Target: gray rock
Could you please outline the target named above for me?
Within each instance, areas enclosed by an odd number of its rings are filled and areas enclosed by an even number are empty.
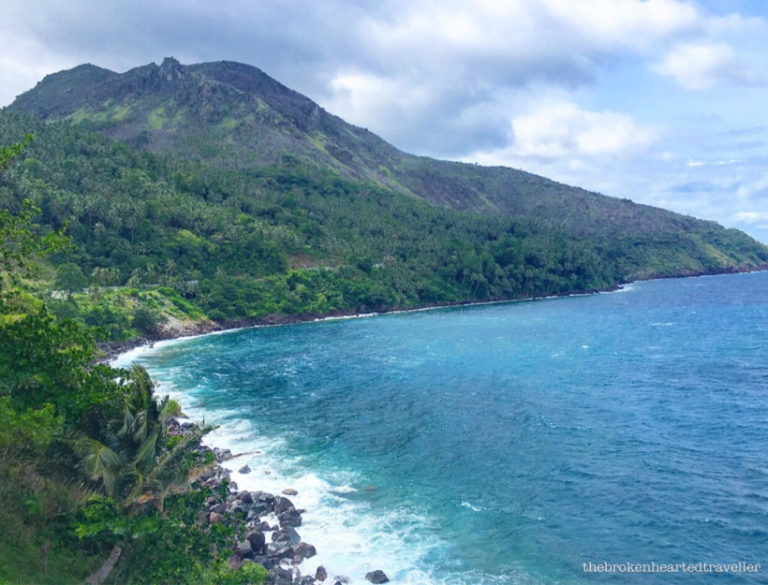
[[[283,490],[282,489],[282,494],[290,496],[295,496],[298,494],[297,490],[296,490],[292,488],[287,488]]]
[[[300,541],[300,537],[298,533],[291,527],[283,527],[273,533],[272,538],[272,542],[284,542],[288,543],[292,545],[298,545]]]
[[[240,557],[244,559],[254,557],[254,552],[251,543],[247,540],[237,542],[234,548],[234,552]]]
[[[249,491],[245,490],[243,490],[237,494],[237,498],[245,504],[249,504],[247,505],[253,504],[253,499],[252,495]]]
[[[316,548],[312,545],[304,542],[300,542],[299,544],[294,547],[294,563],[298,564],[302,562],[306,559],[315,556],[317,553]]]
[[[208,519],[209,523],[214,524],[219,523],[223,523],[224,519],[223,515],[219,513],[213,512],[211,512],[208,517]]]
[[[242,474],[247,474],[251,472],[251,468],[247,465],[245,465],[238,469],[238,471]]]
[[[278,516],[279,523],[281,527],[297,527],[301,526],[302,522],[301,515],[298,511],[294,509],[290,509],[282,513]]]
[[[315,575],[315,579],[318,581],[322,582],[326,580],[327,576],[327,572],[324,566],[320,565],[317,569]]]
[[[368,581],[374,584],[381,584],[389,582],[389,578],[386,575],[382,570],[374,570],[374,571],[367,573],[365,577]]]
[[[293,573],[290,571],[282,568],[277,565],[269,570],[269,575],[271,578],[271,582],[275,585],[291,585],[293,582]]]
[[[253,502],[250,506],[250,511],[255,515],[260,517],[268,514],[272,513],[273,509],[273,504],[266,502],[257,500]]]
[[[262,491],[252,492],[252,500],[251,509],[260,515],[270,514],[274,511],[275,501],[275,497],[271,494]]]
[[[277,560],[278,561],[282,559],[292,559],[294,555],[293,545],[289,542],[283,541],[277,541],[269,544],[267,548],[267,555],[269,559],[273,561]]]
[[[254,531],[249,533],[246,537],[246,539],[250,544],[252,551],[257,555],[263,555],[266,551],[266,540],[263,532],[258,531]]]
[[[284,512],[295,508],[292,502],[287,498],[280,496],[276,496],[274,502],[274,511],[278,516]]]
[[[227,513],[238,515],[236,514],[242,515],[244,518],[246,514],[246,506],[239,500],[235,500],[229,504],[227,508]]]

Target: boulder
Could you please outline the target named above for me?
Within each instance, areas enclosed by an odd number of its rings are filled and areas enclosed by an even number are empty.
[[[238,469],[239,474],[240,473],[243,474],[247,474],[251,472],[251,468],[247,465],[245,465]]]
[[[236,555],[243,559],[250,558],[254,557],[254,551],[251,544],[248,540],[244,540],[237,542],[234,548]]]
[[[253,498],[251,492],[247,491],[248,490],[243,490],[237,494],[237,498],[245,504],[249,504],[247,505],[253,504]]]
[[[224,519],[223,515],[219,513],[213,512],[211,512],[208,516],[208,521],[212,524],[223,523]]]
[[[299,544],[294,547],[294,556],[293,560],[295,564],[299,564],[305,560],[305,559],[313,557],[317,554],[316,548],[312,545],[304,542],[300,542]]]
[[[270,561],[278,561],[284,559],[292,559],[294,555],[294,552],[292,543],[284,541],[274,541],[267,546],[267,555]]]
[[[246,539],[250,544],[252,551],[257,555],[263,555],[266,551],[266,540],[263,532],[259,531],[254,531],[249,533],[246,537]]]
[[[383,571],[378,569],[371,572],[368,572],[365,576],[366,580],[374,584],[381,584],[389,582],[389,579]]]
[[[298,511],[294,509],[290,509],[278,515],[278,520],[281,527],[297,527],[301,526],[302,522],[301,515]]]
[[[227,507],[227,513],[237,515],[241,515],[245,518],[246,512],[246,507],[241,501],[236,499],[230,503]]]
[[[295,496],[298,494],[297,490],[296,490],[292,488],[287,488],[283,490],[282,489],[282,494],[290,496]]]
[[[276,496],[274,500],[274,513],[278,515],[278,517],[282,513],[295,508],[292,502],[287,498],[280,496]]]
[[[298,533],[291,527],[283,527],[273,533],[272,538],[272,542],[286,542],[292,545],[296,545],[300,543],[300,537]]]
[[[273,566],[269,571],[269,577],[271,581],[274,585],[291,585],[293,582],[293,574],[290,570],[284,569],[279,566]]]
[[[261,491],[256,492],[252,492],[251,496],[253,501],[251,505],[251,509],[258,514],[263,515],[273,513],[276,499],[274,495]]]
[[[315,579],[318,581],[322,582],[326,580],[327,576],[327,572],[324,566],[320,565],[322,566],[318,566],[315,575]]]

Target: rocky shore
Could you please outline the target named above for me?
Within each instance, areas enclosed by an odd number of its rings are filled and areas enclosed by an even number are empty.
[[[321,583],[331,585],[346,585],[351,579],[344,575],[331,576],[322,565],[315,566],[313,574],[302,575],[298,565],[318,554],[315,546],[302,540],[297,530],[302,525],[302,509],[298,509],[288,497],[298,494],[295,490],[288,488],[278,495],[260,491],[238,490],[238,486],[230,477],[230,472],[221,464],[234,456],[229,450],[202,445],[197,449],[203,454],[211,454],[214,462],[196,481],[197,485],[209,489],[211,493],[199,515],[199,522],[211,524],[221,523],[234,528],[238,538],[233,544],[226,562],[234,569],[238,569],[246,563],[258,563],[268,571],[267,583],[271,585],[316,585]],[[195,428],[193,423],[179,421],[172,419],[169,423],[169,433],[174,434],[183,434]],[[381,569],[369,571],[364,578],[375,585],[390,581]]]

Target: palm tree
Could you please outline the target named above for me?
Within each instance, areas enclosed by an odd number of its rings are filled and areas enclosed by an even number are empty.
[[[135,364],[122,381],[125,392],[121,417],[115,417],[99,427],[97,437],[81,436],[74,441],[75,452],[80,456],[83,471],[89,479],[102,489],[105,494],[115,500],[125,513],[132,514],[151,504],[162,514],[167,495],[188,490],[192,479],[206,465],[195,464],[192,454],[211,427],[196,427],[184,435],[169,436],[167,421],[181,413],[178,404],[166,397],[158,401],[154,393],[154,386],[146,370]],[[89,577],[88,583],[98,585],[105,580],[120,557],[122,548],[116,544],[108,558],[99,570]]]

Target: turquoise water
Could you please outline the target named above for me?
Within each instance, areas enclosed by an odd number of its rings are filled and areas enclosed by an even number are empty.
[[[167,343],[120,358],[142,362],[159,382],[161,391],[179,398],[190,417],[221,424],[209,441],[246,454],[230,462],[234,470],[247,463],[253,472],[233,475],[240,487],[278,492],[287,486],[297,489],[296,504],[307,509],[301,537],[317,546],[319,555],[301,566],[307,574],[323,563],[331,576],[343,574],[360,584],[366,572],[381,567],[395,583],[496,584],[505,583],[764,583],[768,575],[768,272],[636,283],[616,293],[408,313],[245,330]],[[660,575],[584,573],[584,563],[741,563],[762,563],[758,573],[677,573]]]

